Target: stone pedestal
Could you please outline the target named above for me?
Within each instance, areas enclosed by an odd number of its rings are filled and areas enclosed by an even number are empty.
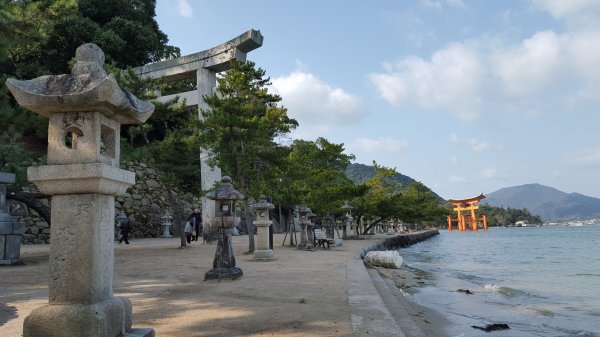
[[[235,226],[239,222],[240,218],[229,216],[231,217],[222,217],[210,219],[212,228],[218,228],[218,240],[212,269],[205,273],[204,280],[225,279],[230,279],[235,280],[243,275],[243,270],[236,266],[236,262],[231,245],[231,228]]]
[[[111,337],[126,333],[131,330],[131,320],[132,310],[130,301],[125,298],[113,297],[114,249],[114,194],[123,193],[127,187],[134,183],[134,173],[103,164],[73,164],[69,165],[53,165],[28,168],[28,179],[35,183],[42,193],[53,195],[51,203],[52,213],[50,264],[49,304],[36,309],[24,320],[24,337],[37,337],[94,336]],[[57,192],[66,193],[73,193],[79,191],[85,194],[56,194]]]
[[[314,230],[313,232],[314,225],[309,221],[306,226],[307,242],[304,248],[306,250],[313,250],[315,249],[314,244]]]
[[[300,235],[300,242],[297,246],[297,249],[305,249],[307,245],[308,241],[307,228],[306,222],[301,220],[300,223],[301,228]]]
[[[257,229],[256,244],[256,248],[254,252],[254,260],[259,261],[269,261],[276,260],[272,249],[270,249],[269,240],[269,226],[271,225],[271,221],[265,220],[257,220],[253,222]]]

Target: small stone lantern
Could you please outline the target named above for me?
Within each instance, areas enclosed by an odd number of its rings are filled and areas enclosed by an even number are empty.
[[[240,218],[236,217],[235,208],[236,201],[241,200],[245,198],[241,193],[233,188],[231,178],[227,176],[223,176],[221,181],[221,185],[213,191],[207,194],[206,198],[215,201],[215,217],[210,219],[211,228],[218,228],[218,242],[213,263],[213,268],[205,274],[204,280],[228,278],[234,280],[242,276],[243,274],[242,270],[236,266],[235,258],[231,244],[231,232],[232,228],[239,224]]]
[[[0,265],[22,264],[22,261],[20,257],[20,248],[22,236],[24,229],[24,224],[21,222],[15,222],[9,213],[6,200],[6,184],[15,183],[15,174],[11,173],[4,173],[0,172]]]
[[[305,250],[314,250],[314,224],[313,220],[317,215],[313,213],[311,209],[309,208],[308,207],[308,212],[306,216],[308,221],[307,220],[306,227],[307,239],[307,243],[305,247]]]
[[[350,205],[349,205],[347,201],[346,201],[344,205],[341,208],[346,211],[346,220],[345,220],[342,228],[343,230],[343,238],[346,239],[348,235],[348,228],[352,223],[352,219],[351,210],[354,208]]]
[[[269,245],[269,227],[272,223],[269,218],[269,210],[273,209],[276,207],[267,201],[265,196],[261,196],[258,201],[250,206],[254,211],[257,219],[253,222],[257,229],[257,238],[256,249],[254,252],[254,260],[259,261],[271,261],[275,259],[273,251]]]
[[[325,234],[327,238],[331,239],[335,239],[334,235],[334,231],[335,225],[333,217],[328,212],[323,218],[323,226],[325,229]]]
[[[299,223],[301,227],[300,239],[300,243],[297,246],[298,249],[304,249],[306,246],[308,241],[307,234],[307,226],[308,220],[307,215],[310,210],[306,205],[305,203],[301,203],[296,206],[296,207],[299,218]]]
[[[172,235],[170,234],[170,230],[169,230],[172,225],[172,221],[173,217],[167,212],[164,213],[166,214],[160,218],[163,220],[163,228],[164,226],[162,237],[165,238],[172,238]]]

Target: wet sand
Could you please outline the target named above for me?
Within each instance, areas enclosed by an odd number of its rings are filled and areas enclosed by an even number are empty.
[[[343,246],[326,250],[304,251],[282,244],[284,234],[275,234],[274,249],[277,260],[270,262],[254,262],[251,255],[245,255],[248,245],[248,236],[233,237],[233,247],[238,267],[243,270],[244,275],[239,280],[203,281],[204,274],[211,269],[216,245],[207,245],[195,242],[186,247],[179,247],[179,238],[167,239],[132,239],[130,245],[115,245],[115,266],[114,295],[127,297],[133,302],[133,327],[150,327],[155,329],[157,336],[392,336],[444,336],[443,319],[430,310],[414,305],[403,298],[402,291],[409,293],[417,288],[423,280],[419,274],[408,268],[381,271],[383,278],[373,269],[366,268],[356,256],[360,249],[390,236],[386,235],[365,236],[365,240],[345,240]],[[23,321],[33,309],[48,304],[48,245],[23,245],[21,255],[27,265],[0,267],[0,336],[21,336]],[[398,302],[388,303],[391,298],[397,298]]]

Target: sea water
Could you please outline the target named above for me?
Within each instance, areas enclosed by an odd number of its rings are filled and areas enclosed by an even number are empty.
[[[440,231],[440,235],[399,251],[407,266],[420,269],[432,277],[415,294],[406,295],[407,299],[432,309],[444,315],[452,324],[447,328],[449,336],[508,336],[512,337],[543,336],[561,336],[600,337],[600,226],[584,226],[580,227],[548,227],[492,228],[487,231],[480,230],[476,232]],[[510,329],[487,333],[470,326],[483,326],[495,323],[509,324]],[[458,289],[469,290],[474,294],[466,294]]]

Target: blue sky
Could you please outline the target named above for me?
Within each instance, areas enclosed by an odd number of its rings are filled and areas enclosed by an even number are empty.
[[[263,46],[249,53],[248,58],[267,71],[272,81],[272,92],[280,94],[290,116],[301,124],[292,137],[313,140],[320,136],[345,145],[347,152],[355,155],[358,163],[371,164],[373,160],[422,182],[444,198],[466,198],[521,184],[536,183],[600,198],[600,90],[600,0],[532,0],[512,1],[425,0],[405,1],[312,0],[294,1],[268,0],[249,1],[157,0],[157,21],[173,45],[180,47],[184,55],[208,49],[252,29],[260,30],[264,38]]]

